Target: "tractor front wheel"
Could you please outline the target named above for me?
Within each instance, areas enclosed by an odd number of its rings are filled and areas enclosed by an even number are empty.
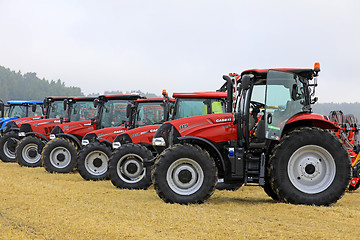
[[[2,136],[0,139],[0,159],[4,162],[16,162],[15,155],[15,150],[20,138],[19,139],[18,132],[14,131],[10,131]]]
[[[87,145],[79,152],[77,169],[82,177],[86,180],[90,180],[97,181],[106,179],[108,176],[108,170],[109,160],[111,153],[111,149],[104,144],[105,143],[95,142]]]
[[[316,128],[301,128],[293,131],[283,137],[278,145],[273,150],[270,160],[270,171],[272,188],[277,194],[281,201],[295,204],[316,205],[329,205],[334,203],[343,196],[351,178],[351,161],[346,150],[342,144],[332,133]]]
[[[20,166],[31,167],[38,167],[42,166],[41,157],[41,151],[44,145],[44,143],[37,137],[31,136],[30,136],[23,138],[18,144],[15,152],[16,158],[16,160]]]
[[[195,146],[186,144],[185,145],[177,144],[163,152],[156,160],[152,173],[152,178],[156,192],[163,201],[170,203],[188,204],[197,203],[202,203],[208,199],[214,192],[217,181],[217,169],[214,161],[207,152]]]
[[[68,173],[74,170],[76,166],[77,162],[77,152],[76,145],[72,142],[64,138],[55,138],[47,143],[43,149],[42,154],[42,161],[43,165],[48,172],[53,173],[57,172],[58,173]]]
[[[114,186],[123,189],[146,189],[152,184],[150,166],[146,167],[143,164],[144,159],[150,160],[153,156],[151,151],[144,146],[137,144],[129,143],[131,144],[126,144],[115,150],[111,156],[110,159],[109,173],[110,179]]]

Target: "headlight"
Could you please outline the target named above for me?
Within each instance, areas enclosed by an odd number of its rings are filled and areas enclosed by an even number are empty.
[[[19,132],[18,135],[20,137],[25,137],[26,135],[26,133],[24,132]]]
[[[163,137],[156,137],[158,138],[153,138],[152,143],[153,146],[166,146],[166,143]]]
[[[90,143],[88,139],[83,139],[82,141],[82,145],[85,146],[89,144]]]
[[[121,147],[121,143],[119,142],[113,142],[112,145],[113,149],[116,149]]]
[[[56,135],[54,134],[50,134],[49,138],[51,139],[51,140],[56,138]]]

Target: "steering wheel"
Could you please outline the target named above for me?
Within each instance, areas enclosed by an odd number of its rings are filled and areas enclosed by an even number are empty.
[[[255,101],[250,101],[250,103],[254,109],[258,109],[266,107],[265,106],[265,104]]]

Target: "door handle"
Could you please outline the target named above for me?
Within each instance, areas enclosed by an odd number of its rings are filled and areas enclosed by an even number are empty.
[[[272,114],[270,113],[268,113],[267,118],[267,123],[270,124],[272,123]]]

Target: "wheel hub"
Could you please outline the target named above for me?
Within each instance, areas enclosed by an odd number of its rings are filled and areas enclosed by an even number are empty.
[[[63,162],[65,159],[65,155],[63,153],[59,153],[56,157],[58,161]]]
[[[34,158],[36,157],[38,153],[37,152],[35,149],[30,149],[29,152],[29,157]]]
[[[126,170],[128,170],[126,171],[132,174],[136,173],[138,169],[137,165],[134,163],[129,163],[127,166]]]
[[[186,169],[185,170],[181,170],[179,173],[179,176],[178,177],[180,181],[181,182],[185,184],[185,183],[189,183],[192,178],[192,175],[190,171]]]
[[[324,148],[318,145],[306,145],[296,150],[292,155],[289,160],[287,169],[289,179],[294,186],[300,191],[310,194],[315,194],[323,191],[329,187],[333,181],[335,177],[336,171],[335,161],[331,154]]]
[[[166,179],[168,183],[170,188],[176,193],[182,195],[190,195],[194,193],[199,190],[203,183],[204,179],[204,175],[203,171],[201,167],[197,162],[192,159],[188,158],[180,158],[171,164],[168,169],[166,175]]]
[[[101,167],[102,163],[103,163],[102,159],[98,158],[95,158],[93,161],[93,165],[97,168]]]
[[[133,153],[130,153],[125,155],[120,158],[117,164],[117,173],[120,178],[125,182],[130,183],[136,183],[142,180],[146,175],[146,168],[144,168],[142,163],[143,161],[142,157],[138,155]]]

